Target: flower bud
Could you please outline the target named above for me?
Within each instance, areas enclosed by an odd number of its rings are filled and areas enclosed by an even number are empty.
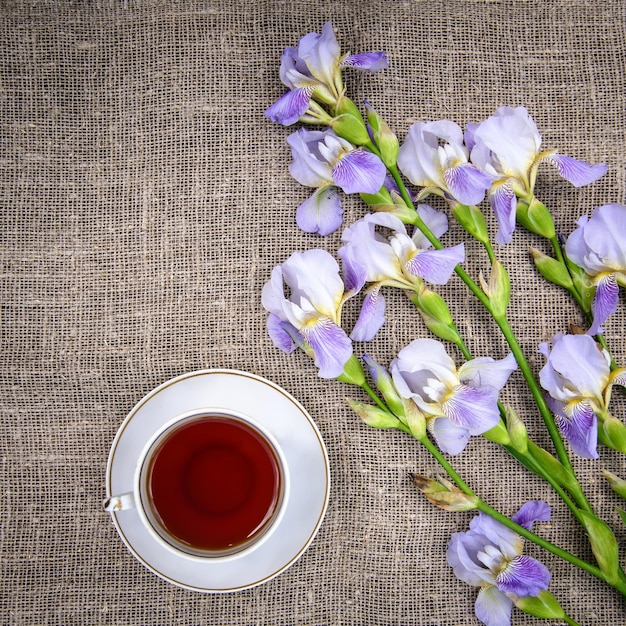
[[[598,430],[599,440],[606,446],[624,453],[626,453],[626,426],[618,419],[611,415],[607,415],[604,419]]]
[[[366,103],[367,111],[367,119],[372,131],[374,142],[379,150],[381,159],[388,168],[395,167],[399,152],[399,142],[396,136],[391,130],[385,121],[376,112],[373,108]]]
[[[510,299],[510,280],[507,272],[501,262],[496,259],[493,263],[488,285],[481,276],[481,285],[485,293],[489,298],[491,306],[491,311],[494,317],[499,317],[505,315]]]
[[[522,454],[526,454],[528,447],[528,441],[527,430],[523,421],[520,419],[518,414],[510,407],[506,407],[506,424],[512,446]]]
[[[475,206],[469,206],[456,202],[452,209],[453,214],[459,224],[474,238],[485,245],[489,244],[489,236],[486,221],[481,211]]]
[[[348,400],[349,407],[369,426],[382,429],[399,428],[401,423],[394,415],[375,406]]]
[[[607,480],[612,490],[625,500],[626,498],[626,480],[622,479],[605,469],[603,469],[602,472],[604,476]]]
[[[438,481],[414,474],[411,474],[411,480],[432,504],[447,511],[464,511],[476,509],[478,504],[478,497],[461,492],[458,488],[448,481],[444,479]]]
[[[443,298],[436,293],[428,289],[422,285],[418,293],[413,293],[408,296],[418,309],[428,329],[439,338],[450,341],[458,345],[463,342],[455,326],[449,309]]]
[[[565,613],[557,600],[549,591],[543,590],[536,596],[510,596],[517,608],[534,617],[546,619],[564,619]]]
[[[426,417],[412,399],[403,399],[404,411],[404,417],[413,437],[419,441],[420,441],[426,437]]]
[[[371,139],[361,113],[353,102],[348,98],[344,96],[337,102],[335,109],[335,116],[331,122],[330,125],[337,135],[357,146],[361,146],[370,143]]]
[[[380,365],[368,355],[364,353],[363,360],[377,389],[382,395],[387,405],[393,412],[397,416],[401,418],[405,416],[405,409],[403,400],[398,393],[393,382],[392,378],[386,369]]]
[[[516,213],[517,221],[529,231],[548,239],[553,239],[556,235],[554,223],[551,213],[546,206],[533,197],[529,205],[525,200],[518,200]]]
[[[535,265],[540,274],[549,281],[557,285],[566,289],[572,289],[574,285],[571,277],[565,265],[557,260],[544,254],[538,250],[531,248],[530,251]]]

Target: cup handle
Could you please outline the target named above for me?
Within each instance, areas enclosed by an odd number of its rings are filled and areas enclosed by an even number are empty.
[[[103,507],[106,512],[116,512],[118,511],[136,508],[134,496],[132,492],[128,492],[123,494],[109,497],[103,501]]]

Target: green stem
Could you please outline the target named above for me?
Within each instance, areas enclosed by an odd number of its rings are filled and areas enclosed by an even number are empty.
[[[531,368],[521,348],[505,315],[494,315],[489,298],[482,290],[458,264],[454,270],[470,290],[492,316],[501,330],[516,360],[536,403],[551,438],[561,464],[575,477],[573,469],[564,444],[542,392],[535,378]],[[445,247],[423,221],[416,212],[415,224],[437,250]],[[409,207],[415,208],[411,198],[396,166],[389,170],[400,191],[402,198]],[[588,502],[577,480],[578,490],[577,499],[580,498],[580,503],[583,508],[591,512],[592,508]]]
[[[481,511],[536,545],[609,584],[626,596],[626,582],[622,581],[614,583],[609,583],[601,570],[597,567],[572,554],[521,526],[502,514],[479,498],[458,474],[443,455],[428,438],[424,437],[420,442],[425,446],[455,483],[462,492],[475,498],[477,502],[477,510]]]

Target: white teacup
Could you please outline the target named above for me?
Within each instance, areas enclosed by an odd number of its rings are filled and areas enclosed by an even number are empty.
[[[135,508],[141,521],[154,540],[167,549],[194,558],[227,559],[256,547],[270,536],[284,512],[287,487],[286,461],[279,445],[267,430],[247,416],[222,409],[207,408],[179,415],[162,426],[146,443],[136,463],[132,491],[108,497],[103,504],[105,510],[114,513]]]

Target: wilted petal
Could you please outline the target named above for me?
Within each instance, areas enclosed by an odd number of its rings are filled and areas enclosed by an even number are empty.
[[[302,336],[312,349],[315,357],[315,364],[319,369],[319,376],[325,378],[335,378],[341,375],[347,362],[353,354],[352,343],[342,328],[327,318],[321,318],[315,323],[304,326],[301,330]]]
[[[333,232],[341,226],[343,218],[343,211],[340,198],[335,188],[331,186],[326,186],[320,188],[309,198],[302,203],[298,208],[296,214],[296,221],[298,225],[304,232],[317,233],[324,236]]]
[[[466,446],[470,438],[470,433],[467,428],[458,425],[454,423],[448,418],[434,418],[428,426],[433,435],[437,444],[442,451],[448,454],[453,455],[461,453]]]
[[[467,205],[475,205],[479,203],[484,199],[486,191],[490,188],[493,181],[493,177],[471,164],[467,163],[447,169],[443,172],[443,176],[449,191],[452,196],[461,203]]]
[[[550,520],[551,516],[551,509],[549,505],[542,501],[529,501],[523,505],[515,515],[513,515],[511,519],[528,530],[532,530],[532,527],[535,522],[540,521],[546,522]]]
[[[377,156],[364,150],[357,149],[346,153],[337,161],[332,169],[332,177],[336,185],[342,188],[345,193],[364,193],[373,194],[379,191],[385,181],[386,167]]]
[[[510,621],[513,604],[512,600],[494,586],[490,586],[482,589],[478,595],[475,605],[475,610],[477,618],[487,626],[510,626]]]
[[[517,199],[512,187],[505,183],[503,184],[496,184],[492,192],[489,196],[489,201],[499,226],[499,229],[496,235],[496,243],[503,245],[511,242],[513,233],[516,225],[516,213]]]
[[[619,288],[614,274],[606,274],[599,279],[596,291],[592,304],[593,323],[589,330],[587,331],[589,335],[595,335],[603,332],[601,326],[610,316],[616,312],[619,302]]]
[[[496,360],[491,357],[479,357],[471,360],[462,365],[459,369],[459,377],[461,382],[474,388],[490,387],[500,391],[505,385],[513,371],[517,370],[517,363],[514,356],[511,353],[501,360]]]
[[[462,263],[465,259],[464,244],[459,244],[454,247],[434,250],[427,250],[419,251],[406,265],[406,269],[414,275],[422,278],[434,284],[446,284],[449,280],[457,264]]]
[[[389,63],[386,53],[381,51],[382,52],[368,52],[350,55],[346,56],[341,63],[341,66],[349,67],[353,67],[363,71],[374,72],[387,68]]]
[[[313,87],[304,87],[289,91],[282,96],[265,111],[265,115],[272,121],[288,126],[295,123],[307,111],[310,101]]]
[[[380,293],[380,289],[376,287],[367,291],[359,317],[349,337],[355,341],[369,341],[374,337],[385,321],[385,302],[384,298]]]
[[[575,453],[583,458],[594,459],[599,458],[597,451],[597,417],[588,402],[581,402],[574,406],[569,417],[555,413],[555,421],[564,437],[566,437]]]
[[[298,347],[303,347],[302,339],[295,327],[288,322],[281,320],[277,315],[269,314],[267,321],[267,331],[274,344],[280,349],[286,353],[290,353]]]
[[[543,590],[548,588],[551,576],[549,571],[546,566],[531,557],[524,555],[520,555],[515,558],[500,572],[496,578],[496,582],[499,589],[506,593],[510,593],[520,596],[536,596]]]
[[[497,391],[492,388],[477,389],[461,384],[442,405],[444,413],[457,425],[467,429],[471,435],[479,435],[494,427],[499,422],[499,413],[497,405]]]
[[[603,164],[596,164],[592,165],[565,155],[555,154],[547,158],[550,163],[554,165],[561,176],[577,187],[580,187],[594,182],[603,176],[607,171],[608,167]]]

